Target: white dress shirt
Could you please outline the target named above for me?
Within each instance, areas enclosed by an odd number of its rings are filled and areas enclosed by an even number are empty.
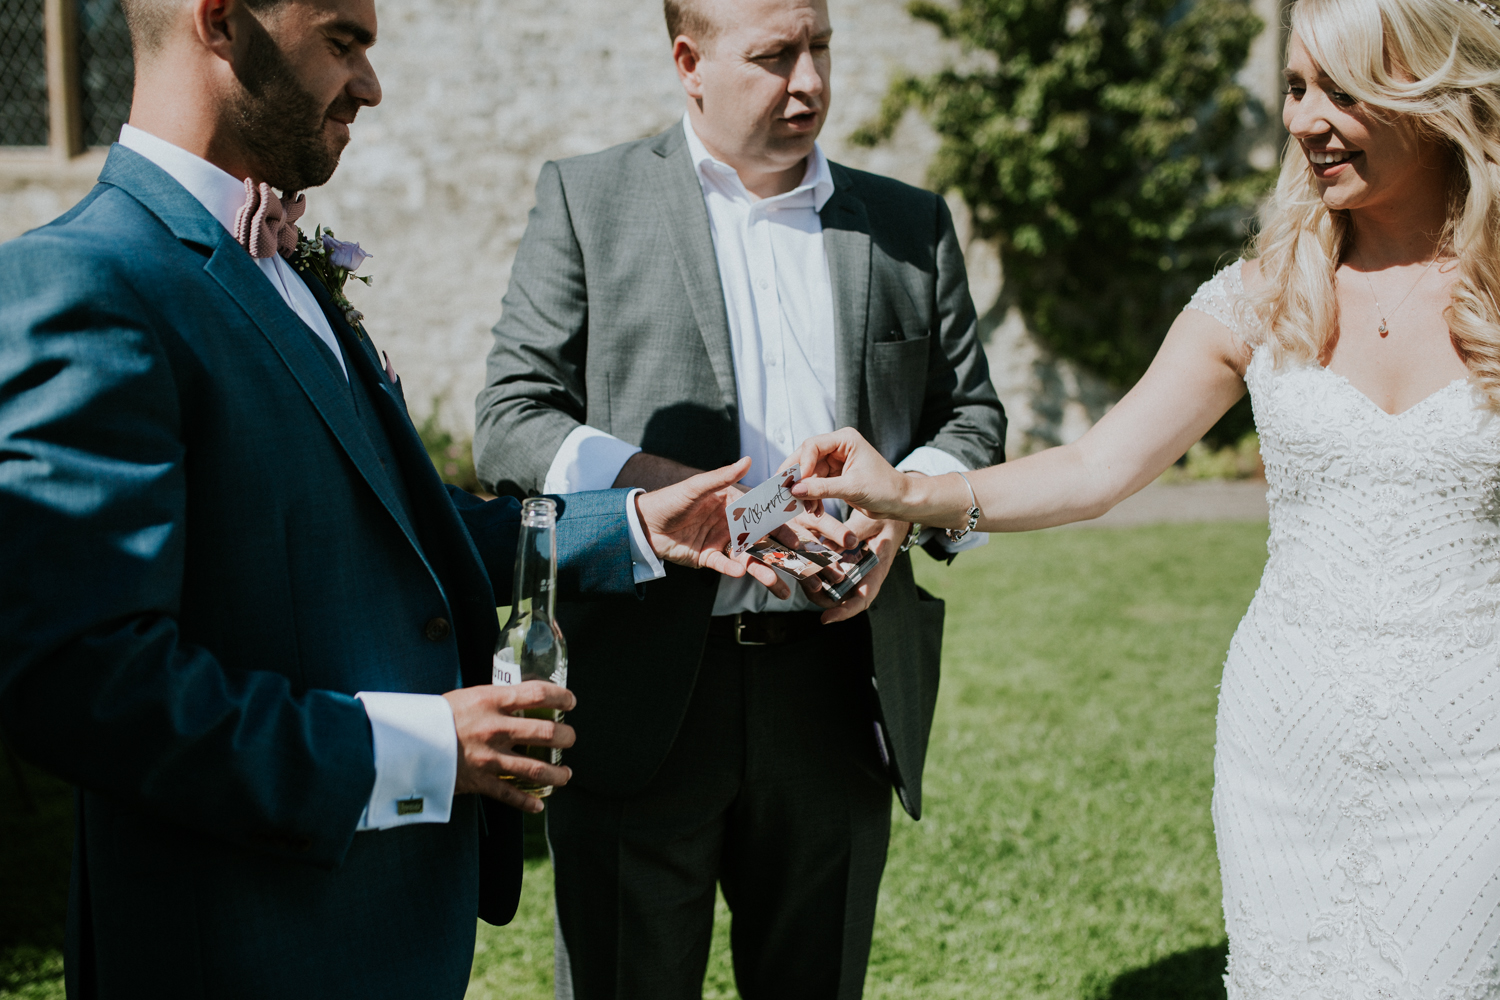
[[[822,146],[815,144],[800,185],[785,194],[759,200],[746,189],[735,170],[711,156],[684,115],[683,128],[706,203],[727,312],[737,386],[740,452],[753,460],[744,482],[754,485],[771,476],[805,438],[837,430],[834,297],[824,246],[820,212],[835,190]],[[638,449],[593,427],[579,426],[563,441],[545,479],[547,492],[607,488]],[[752,578],[721,579],[712,614],[723,615],[746,611],[810,610],[816,607],[797,585],[788,599],[778,599]],[[931,446],[920,446],[898,464],[899,469],[935,475],[968,470],[956,457]],[[986,544],[988,535],[974,532],[957,544],[942,540],[951,552]]]
[[[359,825],[360,830],[384,829],[415,823],[440,823],[449,821],[456,777],[458,747],[454,720],[448,701],[440,695],[382,692],[361,692],[357,694],[370,720],[376,776],[371,796]],[[244,183],[208,161],[127,123],[122,128],[119,142],[161,168],[198,200],[232,235],[237,214],[245,199]],[[332,352],[348,379],[344,356],[331,327],[315,296],[280,254],[253,260],[287,305]],[[664,568],[650,547],[636,513],[637,490],[627,496],[626,511],[629,524],[634,577],[638,583],[664,575]],[[398,801],[422,800],[420,812],[399,813]]]

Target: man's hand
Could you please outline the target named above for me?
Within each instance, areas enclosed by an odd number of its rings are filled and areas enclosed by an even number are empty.
[[[789,596],[790,588],[773,570],[742,555],[733,559],[727,554],[730,538],[725,512],[726,501],[739,491],[733,486],[749,469],[752,460],[743,457],[738,463],[710,472],[697,474],[679,483],[637,496],[638,511],[654,552],[663,560],[694,568],[710,568],[728,577],[737,578],[749,574],[779,597]]]
[[[513,686],[484,685],[450,691],[444,695],[452,708],[460,749],[454,794],[480,793],[531,814],[543,811],[541,800],[516,788],[505,776],[522,777],[542,785],[564,786],[572,775],[569,767],[551,765],[516,752],[519,746],[565,748],[574,745],[575,731],[568,725],[547,720],[515,717],[515,713],[533,709],[572,710],[577,700],[567,689],[542,681],[529,681]]]
[[[802,581],[803,589],[814,602],[827,609],[821,619],[824,625],[852,618],[867,609],[875,599],[911,526],[905,522],[873,519],[855,510],[844,524],[858,539],[867,541],[880,559],[878,565],[857,584],[855,588],[843,602],[836,604],[819,590],[816,580]]]

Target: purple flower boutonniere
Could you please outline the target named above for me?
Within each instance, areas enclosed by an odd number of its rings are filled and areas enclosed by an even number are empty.
[[[336,239],[332,231],[318,226],[312,238],[298,230],[297,246],[290,259],[291,265],[299,271],[309,273],[322,284],[351,327],[363,336],[362,322],[363,314],[352,305],[344,293],[344,287],[350,276],[369,285],[373,279],[369,276],[353,274],[364,261],[373,257],[356,243],[346,242]]]

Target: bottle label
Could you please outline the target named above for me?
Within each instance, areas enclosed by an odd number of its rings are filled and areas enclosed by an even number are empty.
[[[520,665],[515,662],[513,651],[507,647],[496,652],[493,659],[492,672],[492,684],[499,686],[511,686],[521,683],[521,674]]]

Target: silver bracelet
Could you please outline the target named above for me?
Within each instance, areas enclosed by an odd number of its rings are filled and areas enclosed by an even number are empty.
[[[920,523],[914,521],[909,524],[909,530],[897,553],[907,553],[918,541],[923,529]],[[907,469],[906,476],[915,475],[925,477],[925,473],[915,472]]]
[[[958,541],[974,530],[979,520],[981,512],[977,502],[977,497],[971,483],[963,472],[955,472],[962,478],[969,490],[971,499],[971,505],[967,513],[967,525],[961,529],[945,529],[946,536],[952,541]]]

